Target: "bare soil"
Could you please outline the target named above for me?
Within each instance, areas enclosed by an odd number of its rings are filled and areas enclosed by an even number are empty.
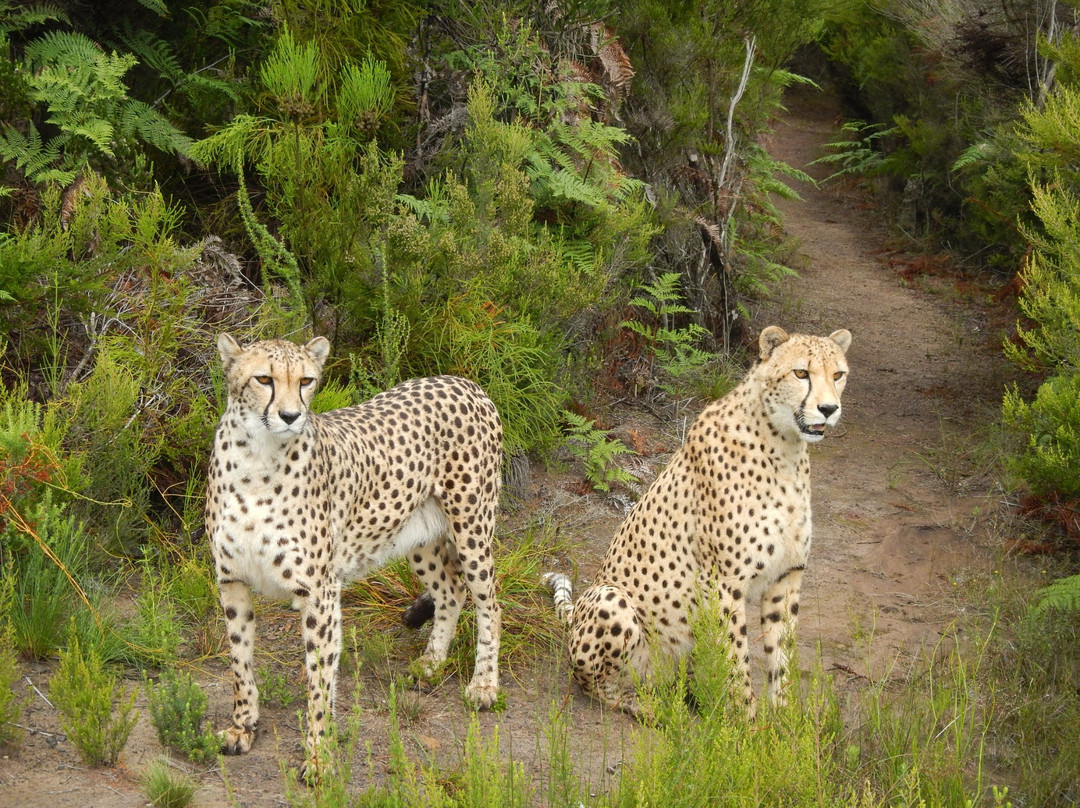
[[[772,323],[793,331],[824,334],[841,327],[852,330],[851,371],[841,426],[812,451],[815,521],[814,546],[803,595],[799,639],[804,668],[817,652],[843,688],[928,644],[934,644],[957,615],[956,590],[974,570],[984,570],[998,554],[994,530],[1003,513],[994,484],[971,451],[996,415],[1007,373],[998,345],[1000,324],[950,278],[913,273],[920,260],[897,249],[867,194],[852,184],[798,185],[801,201],[778,201],[788,233],[796,240],[800,273],[754,313],[753,331]],[[138,698],[142,716],[117,767],[88,771],[61,732],[56,712],[44,699],[53,665],[31,664],[24,671],[38,690],[22,722],[30,730],[23,744],[0,759],[0,806],[125,808],[146,805],[138,780],[152,761],[165,752],[154,735],[143,695]],[[524,762],[528,775],[541,779],[539,748],[551,704],[569,712],[572,753],[595,789],[602,789],[627,750],[634,721],[602,710],[569,686],[563,656],[551,648],[549,660],[503,675],[507,710],[478,717],[485,732],[497,725],[504,753]],[[216,766],[196,770],[176,759],[173,764],[194,773],[200,784],[195,805],[234,805],[259,808],[285,805],[281,760],[294,767],[301,760],[300,698],[293,705],[264,707],[260,738],[248,756],[227,759],[224,773]],[[579,494],[572,473],[535,473],[523,512],[550,520],[574,540],[579,583],[589,580],[625,510],[619,497]],[[448,762],[459,754],[469,721],[460,696],[461,681],[453,677],[436,690],[415,696],[403,726],[408,753]],[[821,178],[828,172],[809,165],[835,130],[836,110],[824,96],[794,96],[768,145],[772,155]],[[650,481],[678,445],[680,432],[699,407],[673,404],[649,410],[614,407],[608,418],[625,438],[645,436],[650,450],[633,469]],[[363,737],[355,768],[358,787],[387,775],[387,676],[362,674]],[[287,672],[293,694],[300,695],[300,647],[295,614],[266,608],[260,613],[259,663]],[[197,665],[216,727],[227,724],[232,698],[223,660],[214,657]],[[873,634],[870,653],[858,646],[856,625]],[[341,694],[347,704],[348,675]]]

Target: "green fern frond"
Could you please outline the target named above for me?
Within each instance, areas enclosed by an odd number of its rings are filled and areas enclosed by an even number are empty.
[[[122,42],[137,56],[141,63],[154,70],[162,77],[174,82],[178,82],[185,78],[185,71],[181,66],[170,43],[166,42],[149,30],[143,29],[133,32],[125,19],[125,26],[119,36]]]
[[[570,452],[584,462],[586,478],[593,487],[604,492],[610,491],[612,483],[630,484],[638,481],[637,477],[618,465],[616,458],[634,453],[619,440],[609,438],[607,432],[595,428],[595,420],[590,420],[570,411],[565,411],[561,414],[567,425],[567,447]]]
[[[1056,580],[1049,585],[1036,592],[1037,601],[1031,608],[1029,614],[1033,617],[1041,616],[1050,610],[1073,612],[1080,611],[1080,574]]]
[[[35,126],[30,122],[28,135],[24,135],[9,125],[0,136],[0,156],[5,160],[14,162],[16,166],[27,178],[36,183],[54,181],[65,185],[73,181],[78,171],[56,169],[53,165],[60,160],[62,148],[66,141],[65,137],[54,138],[44,143]]]
[[[991,144],[984,141],[970,146],[962,152],[960,156],[955,160],[951,167],[951,171],[960,171],[973,165],[982,164],[992,155],[993,149]]]
[[[141,5],[163,17],[168,17],[168,8],[165,0],[137,0]]]
[[[131,98],[125,105],[121,114],[119,128],[124,135],[136,135],[145,142],[163,151],[187,155],[192,147],[192,140],[175,127],[162,115],[145,103]]]
[[[559,245],[559,251],[566,261],[572,265],[580,274],[591,274],[596,270],[598,262],[598,256],[596,248],[591,242],[581,239],[563,240]]]
[[[52,21],[59,21],[70,24],[70,19],[67,14],[58,4],[50,3],[37,3],[12,10],[10,3],[2,3],[0,7],[0,34],[5,34],[26,29],[32,26]]]

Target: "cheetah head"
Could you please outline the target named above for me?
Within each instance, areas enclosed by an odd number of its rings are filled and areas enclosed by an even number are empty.
[[[232,336],[222,333],[217,344],[225,373],[230,403],[240,404],[244,418],[252,428],[259,423],[269,433],[283,437],[302,433],[308,423],[309,407],[318,385],[324,363],[331,347],[326,337],[317,337],[301,346],[282,340],[265,340],[243,347]]]
[[[848,368],[845,354],[851,342],[851,333],[846,330],[836,330],[828,338],[796,334],[791,336],[779,327],[770,326],[761,333],[759,340],[761,363],[758,370],[764,377],[763,400],[772,425],[782,434],[792,435],[809,443],[815,443],[823,439],[825,427],[836,425],[841,414],[841,395],[846,384]]]

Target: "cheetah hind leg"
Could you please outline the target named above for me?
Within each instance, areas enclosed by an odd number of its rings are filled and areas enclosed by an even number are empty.
[[[651,672],[650,650],[638,615],[625,592],[619,587],[603,585],[585,590],[573,606],[569,646],[574,678],[584,690],[607,706],[637,716],[642,713],[635,691],[635,683],[646,680]]]
[[[459,561],[455,547],[442,537],[415,548],[410,555],[410,564],[424,586],[424,592],[402,616],[408,626],[417,627],[430,620],[434,623],[425,652],[408,666],[410,675],[419,684],[438,685],[467,591],[461,578]]]

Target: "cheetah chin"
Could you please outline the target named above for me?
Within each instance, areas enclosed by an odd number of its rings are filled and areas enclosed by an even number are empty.
[[[657,652],[673,660],[686,656],[692,648],[695,612],[706,607],[720,610],[734,672],[741,675],[741,695],[751,712],[754,704],[749,661],[747,601],[759,604],[769,700],[783,704],[788,671],[788,642],[797,620],[801,582],[811,546],[810,471],[808,445],[822,440],[826,427],[835,425],[841,416],[840,398],[847,381],[850,332],[841,329],[826,337],[790,335],[778,327],[768,327],[759,336],[760,360],[731,393],[707,406],[687,433],[686,441],[630,512],[613,538],[607,554],[590,587],[574,603],[569,577],[549,572],[542,580],[551,592],[557,614],[569,629],[569,652],[574,678],[584,690],[612,708],[638,713],[634,684],[652,673]]]

